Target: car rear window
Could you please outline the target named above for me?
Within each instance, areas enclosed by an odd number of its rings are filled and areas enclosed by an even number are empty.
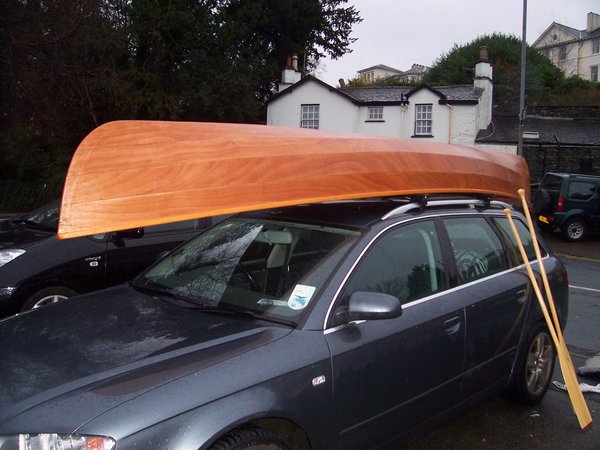
[[[540,188],[548,190],[560,191],[560,190],[562,179],[560,176],[547,174],[543,179]]]

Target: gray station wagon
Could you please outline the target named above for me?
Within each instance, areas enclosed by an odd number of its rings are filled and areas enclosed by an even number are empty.
[[[484,398],[502,393],[528,405],[541,401],[548,387],[554,364],[554,348],[501,205],[482,199],[426,199],[390,199],[340,202],[291,207],[236,215],[218,224],[170,253],[130,283],[65,301],[0,321],[0,449],[229,449],[252,448],[293,449],[363,449],[378,446],[396,448]],[[542,243],[543,260],[563,327],[567,320],[568,288],[566,268]],[[523,218],[514,212],[515,224],[533,260],[532,241]]]

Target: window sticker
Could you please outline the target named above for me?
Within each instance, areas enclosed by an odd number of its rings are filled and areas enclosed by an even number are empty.
[[[288,302],[283,300],[270,299],[266,298],[261,298],[263,299],[258,300],[257,304],[264,306],[288,306]]]
[[[296,285],[288,301],[288,305],[291,309],[295,310],[299,310],[303,309],[307,306],[311,299],[317,287],[312,286],[302,285]]]

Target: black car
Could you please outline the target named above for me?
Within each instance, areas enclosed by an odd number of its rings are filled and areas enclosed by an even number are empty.
[[[537,223],[541,230],[550,231],[559,227],[562,236],[566,241],[575,242],[584,240],[589,233],[596,233],[600,231],[600,176],[565,173],[546,173],[534,197],[534,208],[537,215]]]
[[[502,209],[489,201],[461,199],[408,202],[385,199],[309,205],[236,215],[216,225],[171,252],[129,284],[72,299],[0,321],[0,450],[37,448],[110,449],[220,449],[265,448],[363,449],[383,444],[395,448],[486,397],[503,392],[520,402],[539,403],[548,388],[554,364],[554,347]],[[543,260],[563,327],[567,320],[568,286],[565,266],[542,244]],[[533,253],[531,239],[523,218],[515,212],[513,216],[529,255]]]
[[[58,240],[56,236],[60,204],[56,200],[26,215],[0,223],[0,317],[38,307],[80,294],[107,287],[130,280],[155,261],[160,254],[195,236],[198,232],[212,224],[213,219],[201,219],[155,226],[68,240]]]

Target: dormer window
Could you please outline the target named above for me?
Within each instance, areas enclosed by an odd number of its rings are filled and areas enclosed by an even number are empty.
[[[415,136],[432,136],[432,104],[416,104],[415,107]]]

